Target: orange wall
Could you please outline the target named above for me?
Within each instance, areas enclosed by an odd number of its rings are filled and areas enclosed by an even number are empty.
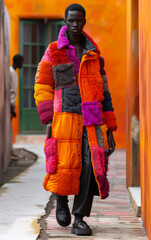
[[[117,118],[118,130],[115,134],[115,138],[117,143],[117,148],[124,148],[126,139],[125,135],[126,135],[125,129],[126,125],[125,120],[125,102],[126,94],[125,90],[126,86],[126,0],[92,0],[83,0],[75,2],[79,3],[85,7],[87,13],[86,17],[87,19],[87,23],[85,27],[85,31],[93,37],[99,46],[102,54],[105,59],[106,63],[105,68],[106,69],[109,81],[109,85]],[[14,4],[13,0],[5,0],[6,5],[8,9],[11,19],[11,48],[10,57],[19,52],[19,19],[22,18],[64,18],[64,10],[67,6],[76,1],[66,0],[67,1],[55,0],[50,1],[46,0],[16,0]],[[14,121],[13,126],[15,135],[19,133],[19,116]],[[18,92],[17,105],[17,111],[19,114],[19,94]]]
[[[139,83],[140,95],[140,150],[141,172],[141,181],[142,203],[142,216],[143,220],[147,233],[149,239],[151,239],[151,33],[150,29],[151,17],[151,0],[139,0],[139,55],[140,59],[139,64],[139,71],[140,79]]]
[[[131,179],[132,157],[132,143],[131,128],[132,116],[135,115],[135,116],[139,121],[139,76],[138,72],[139,68],[138,64],[139,60],[138,55],[138,0],[127,0],[127,71],[126,92],[126,154],[127,176],[126,181],[127,179],[127,187],[131,186]]]

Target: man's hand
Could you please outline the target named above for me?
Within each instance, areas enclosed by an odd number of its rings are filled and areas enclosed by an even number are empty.
[[[16,116],[15,107],[11,105],[11,120],[14,116],[16,119]]]
[[[107,131],[107,135],[109,147],[109,151],[108,156],[109,156],[114,152],[116,144],[115,143],[112,131]]]
[[[52,125],[52,121],[51,119],[48,123],[47,121],[47,126],[46,130],[47,138],[51,138],[51,131]]]

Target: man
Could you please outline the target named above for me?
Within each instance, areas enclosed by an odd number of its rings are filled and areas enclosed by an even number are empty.
[[[10,66],[10,105],[11,115],[11,119],[12,121],[13,117],[16,117],[15,106],[17,94],[18,81],[18,77],[16,71],[17,68],[21,68],[23,64],[23,56],[19,54],[18,54],[13,57],[13,64],[14,65]],[[11,159],[16,160],[20,157],[16,155],[13,151],[13,145],[11,148]],[[12,134],[12,123],[11,125],[11,136]],[[11,137],[11,146],[12,144],[12,135]]]
[[[47,136],[44,147],[46,158],[46,169],[47,173],[43,185],[46,190],[57,194],[56,220],[62,226],[68,226],[72,220],[68,206],[68,195],[75,195],[72,212],[75,217],[71,232],[78,235],[91,235],[92,231],[88,225],[83,219],[84,216],[89,216],[91,211],[93,196],[100,195],[102,199],[108,197],[109,187],[106,175],[108,163],[108,157],[114,150],[115,144],[112,131],[116,130],[117,127],[110,96],[106,74],[104,68],[104,61],[96,44],[82,29],[86,23],[84,8],[78,4],[71,4],[65,11],[65,20],[66,26],[62,27],[59,34],[57,42],[54,42],[49,45],[38,67],[35,79],[35,97],[39,115],[42,123],[47,125]]]

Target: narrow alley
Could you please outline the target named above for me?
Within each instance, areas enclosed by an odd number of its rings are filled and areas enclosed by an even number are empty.
[[[43,149],[42,145],[36,145],[24,145],[25,148],[38,154],[38,161],[22,173],[3,186],[0,190],[0,203],[1,209],[0,232],[0,240],[33,240],[40,239],[38,240],[53,239],[70,239],[68,238],[77,239],[93,239],[97,240],[100,239],[104,240],[108,239],[125,239],[127,240],[132,239],[147,240],[146,234],[142,224],[141,218],[137,218],[130,202],[125,185],[126,174],[125,161],[125,150],[116,150],[114,154],[110,158],[109,171],[108,176],[111,190],[110,195],[106,200],[101,200],[100,197],[95,197],[91,217],[85,219],[91,227],[93,231],[93,236],[89,237],[82,237],[71,234],[71,225],[66,228],[60,227],[57,223],[55,217],[55,207],[56,203],[53,196],[48,192],[44,191],[42,187],[43,178],[45,174]],[[69,196],[69,200],[70,208],[72,208],[73,196]],[[22,147],[22,145],[15,145],[18,147]],[[46,209],[46,215],[45,212],[45,207]]]

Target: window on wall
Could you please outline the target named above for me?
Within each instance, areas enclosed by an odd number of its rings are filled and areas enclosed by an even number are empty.
[[[34,89],[35,75],[38,63],[39,63],[49,43],[57,40],[58,34],[60,29],[64,24],[64,20],[46,20],[48,21],[40,20],[20,20],[20,52],[24,57],[24,62],[23,67],[20,72],[20,133],[39,133],[44,132],[44,128],[41,124],[38,116],[34,98]]]

